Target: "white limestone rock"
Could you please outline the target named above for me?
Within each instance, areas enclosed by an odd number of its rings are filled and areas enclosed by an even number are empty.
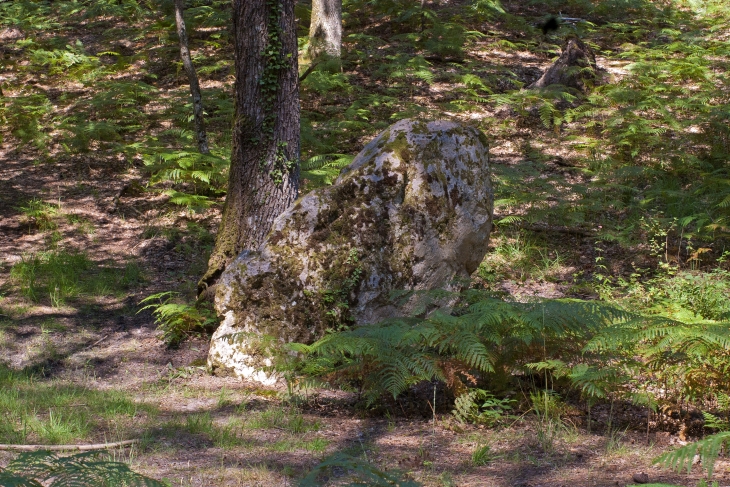
[[[388,297],[393,290],[422,290],[442,287],[457,278],[467,278],[475,271],[487,251],[492,222],[493,201],[487,139],[479,130],[453,122],[402,120],[387,129],[365,147],[332,185],[306,194],[276,220],[265,242],[256,252],[244,251],[223,273],[217,285],[216,310],[224,320],[213,336],[208,363],[213,372],[227,372],[261,381],[276,380],[262,371],[277,345],[286,342],[311,342],[323,336],[326,329],[344,325],[362,325],[410,312],[407,307],[395,306]]]

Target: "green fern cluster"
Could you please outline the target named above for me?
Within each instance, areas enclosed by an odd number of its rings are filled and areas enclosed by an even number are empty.
[[[558,106],[562,104],[572,103],[578,100],[578,95],[565,87],[554,86],[545,89],[532,91],[517,91],[505,94],[492,95],[490,98],[498,107],[508,106],[512,108],[522,117],[529,117],[535,108],[542,124],[546,128],[556,128],[561,126],[566,120],[566,114]]]
[[[581,96],[562,90],[535,92],[531,90],[510,91],[490,96],[490,103],[511,108],[517,112],[517,125],[502,121],[499,129],[507,132],[524,127],[524,122],[538,115],[544,127],[554,130],[555,143],[576,148],[583,154],[570,163],[594,178],[591,186],[573,185],[564,194],[578,194],[581,204],[541,205],[539,201],[556,194],[554,186],[532,193],[501,193],[515,200],[510,206],[530,210],[522,218],[533,221],[556,220],[558,224],[597,222],[606,238],[629,246],[643,240],[637,222],[643,216],[657,216],[665,227],[678,223],[669,236],[670,241],[702,240],[706,246],[719,235],[725,238],[730,230],[730,189],[726,155],[730,147],[726,95],[729,81],[722,74],[730,52],[717,33],[727,18],[727,12],[709,4],[692,4],[693,10],[667,6],[660,8],[650,2],[622,1],[622,8],[612,9],[613,1],[589,2],[577,0],[565,4],[547,3],[555,8],[592,21],[603,19],[601,25],[585,22],[560,30],[556,35],[576,34],[593,47],[617,45],[616,61],[626,64],[624,74],[603,77],[589,93]],[[525,156],[537,162],[548,159],[544,154],[525,151]],[[556,54],[558,46],[545,46],[550,57]],[[522,47],[536,52],[540,47],[530,43]],[[506,22],[510,14],[499,14]]]
[[[138,312],[151,309],[156,322],[163,335],[163,340],[170,346],[175,346],[188,337],[208,330],[217,323],[216,315],[212,310],[198,306],[184,303],[175,302],[179,293],[168,291],[151,295],[145,298],[138,304],[145,304]]]
[[[52,8],[50,4],[45,2],[37,2],[30,0],[21,0],[12,2],[4,2],[0,3],[0,25],[25,29],[41,30],[59,28],[59,19],[52,15]]]
[[[67,73],[68,75],[81,78],[99,66],[99,59],[95,56],[91,56],[86,53],[82,42],[78,39],[75,44],[66,45],[65,48],[48,50],[40,46],[32,50],[30,54],[30,60],[32,64],[36,65],[36,69],[43,67],[46,68],[49,74],[56,74]]]
[[[434,83],[434,74],[430,68],[431,63],[422,56],[413,56],[403,53],[391,55],[386,58],[389,62],[382,65],[379,72],[392,83],[401,80],[407,85],[411,86],[415,82],[421,82],[430,85]]]
[[[661,400],[680,397],[690,401],[700,400],[708,394],[719,395],[730,393],[723,378],[730,367],[730,328],[727,323],[702,321],[686,323],[659,316],[644,316],[595,302],[571,300],[546,300],[524,303],[500,300],[479,291],[466,291],[457,307],[439,309],[424,317],[393,318],[374,324],[329,334],[311,345],[293,344],[290,349],[301,354],[301,361],[292,366],[300,376],[324,379],[336,384],[359,387],[370,404],[384,394],[399,395],[419,382],[437,380],[445,383],[457,397],[455,415],[463,421],[491,421],[505,412],[509,405],[494,397],[486,390],[507,390],[521,377],[532,377],[551,387],[571,387],[588,401],[619,398],[654,409]],[[646,384],[662,383],[664,390],[661,396]]]
[[[144,3],[138,0],[88,0],[79,2],[68,2],[71,3],[60,7],[61,15],[68,16],[79,15],[83,18],[91,19],[101,17],[116,17],[121,18],[127,21],[133,21],[149,12]]]
[[[0,118],[13,135],[19,139],[22,144],[31,144],[40,149],[44,147],[49,137],[47,132],[44,128],[50,119],[53,108],[51,102],[45,94],[29,92],[13,97],[5,97],[6,103],[0,103]]]
[[[323,186],[332,184],[339,175],[340,171],[352,162],[355,156],[344,154],[323,154],[314,156],[301,163],[301,170],[300,177],[305,184],[303,190],[305,192]]]
[[[99,459],[99,453],[81,453],[64,457],[58,456],[48,451],[24,453],[14,460],[5,469],[0,468],[0,485],[7,487],[80,487],[92,486],[97,487],[165,487],[166,484],[134,472],[125,464],[106,460]]]
[[[148,141],[127,146],[128,151],[141,152],[143,161],[151,176],[152,185],[169,186],[161,191],[170,197],[171,203],[186,207],[191,210],[196,210],[208,208],[215,203],[215,199],[225,193],[229,164],[229,160],[223,155],[217,153],[203,154],[193,151],[169,149],[155,145],[151,145]]]
[[[6,103],[0,106],[0,117],[5,119],[12,133],[23,143],[32,143],[39,148],[45,148],[51,140],[56,140],[68,151],[87,151],[93,141],[116,147],[128,136],[142,129],[145,125],[146,116],[140,108],[148,102],[155,88],[140,81],[110,80],[103,79],[125,70],[129,64],[120,61],[114,64],[102,63],[99,56],[88,55],[81,41],[60,48],[49,41],[44,44],[33,41],[19,41],[29,53],[27,66],[18,66],[17,74],[31,74],[40,72],[51,78],[67,80],[75,84],[80,83],[89,89],[82,93],[63,93],[51,102],[46,92],[31,85],[21,92],[6,97]],[[100,52],[100,56],[123,58],[117,52]]]
[[[504,417],[512,408],[512,406],[515,401],[507,398],[501,399],[496,397],[492,394],[485,390],[477,388],[473,388],[462,394],[457,397],[454,402],[454,410],[451,412],[456,420],[465,423],[483,424],[487,426],[492,426]]]
[[[370,403],[384,393],[396,396],[421,381],[438,380],[445,382],[454,390],[462,390],[465,385],[482,380],[503,381],[517,369],[525,370],[538,357],[556,358],[562,356],[579,357],[583,347],[603,328],[613,323],[629,321],[630,314],[598,303],[567,300],[545,301],[530,303],[509,302],[494,298],[477,291],[467,291],[463,297],[463,304],[458,310],[440,309],[423,318],[397,318],[328,335],[311,345],[293,344],[292,349],[307,356],[299,368],[304,375],[329,376],[356,381],[363,388]]]

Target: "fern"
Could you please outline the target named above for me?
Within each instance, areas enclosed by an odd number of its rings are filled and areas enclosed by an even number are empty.
[[[139,304],[145,304],[137,313],[151,309],[159,330],[163,332],[163,340],[170,346],[175,346],[188,337],[206,330],[216,323],[215,313],[208,309],[200,309],[193,305],[174,302],[179,293],[168,291],[151,295],[143,299]]]
[[[565,115],[558,108],[558,104],[566,102],[571,104],[578,99],[575,95],[565,90],[565,87],[558,85],[539,90],[529,90],[518,91],[507,94],[498,94],[492,95],[488,98],[499,107],[504,106],[510,107],[523,117],[529,117],[536,110],[541,121],[546,128],[557,127],[562,125],[563,121],[574,116],[572,112],[568,110]]]
[[[161,193],[169,196],[169,202],[178,205],[187,207],[190,211],[197,211],[211,207],[215,203],[209,197],[202,195],[191,194],[174,190],[166,190]]]
[[[109,16],[122,18],[128,21],[132,21],[140,16],[148,13],[143,7],[144,3],[137,0],[96,0],[83,2],[80,11],[84,18],[92,18]]]
[[[49,138],[48,134],[47,125],[53,106],[45,94],[34,93],[5,98],[6,103],[0,103],[0,120],[4,120],[13,135],[25,144],[30,143],[40,149],[45,147]]]
[[[594,302],[551,300],[523,303],[503,301],[476,291],[468,291],[462,294],[456,307],[438,309],[424,318],[400,318],[330,334],[311,345],[293,345],[293,350],[303,354],[303,361],[296,366],[299,374],[328,378],[334,382],[353,380],[363,388],[367,401],[372,402],[385,392],[395,397],[421,381],[441,380],[459,396],[456,413],[462,420],[474,415],[474,404],[479,392],[464,392],[467,382],[474,386],[480,380],[511,380],[515,370],[566,380],[586,398],[596,399],[620,396],[640,405],[655,407],[657,399],[647,391],[638,390],[632,378],[642,373],[673,387],[675,383],[684,397],[692,397],[694,390],[722,392],[723,375],[728,366],[727,352],[730,348],[730,332],[725,324],[703,323],[685,323],[661,317],[646,317]]]
[[[316,92],[320,95],[325,95],[339,92],[343,93],[351,92],[352,88],[346,75],[338,72],[329,72],[320,64],[317,69],[306,77],[302,83],[302,87],[306,89],[310,89]]]
[[[522,303],[501,301],[477,291],[467,291],[462,296],[462,303],[454,310],[447,308],[435,311],[425,318],[397,318],[328,335],[311,345],[292,345],[293,350],[304,354],[303,362],[298,365],[300,373],[321,376],[334,374],[356,380],[362,384],[370,403],[385,392],[397,396],[420,381],[440,380],[457,390],[463,387],[463,378],[479,374],[484,376],[512,368],[527,367],[536,346],[552,355],[579,354],[582,346],[602,328],[612,323],[628,320],[629,313],[595,303],[565,300]]]
[[[15,26],[25,30],[51,30],[60,28],[59,19],[52,15],[49,3],[37,2],[30,0],[19,0],[21,1],[5,2],[0,3],[0,25]]]
[[[426,38],[424,45],[425,49],[433,54],[447,58],[461,59],[464,55],[463,48],[468,39],[478,37],[484,37],[484,35],[476,31],[467,31],[462,25],[455,23],[451,23],[435,22],[432,28],[426,30],[422,33]]]
[[[324,154],[320,155],[314,156],[301,163],[301,171],[309,171],[326,168],[341,169],[350,164],[354,158],[354,156],[346,154]]]
[[[657,458],[654,462],[678,471],[686,468],[688,473],[690,472],[696,455],[698,455],[707,472],[708,478],[712,478],[715,462],[723,447],[730,443],[730,432],[720,432],[693,443],[664,454]]]
[[[730,421],[727,419],[722,419],[715,415],[703,411],[704,423],[704,427],[708,429],[719,430],[724,432],[730,430]]]
[[[402,79],[407,83],[411,83],[417,80],[430,85],[434,83],[434,75],[430,68],[430,64],[422,55],[414,56],[406,54],[400,54],[386,57],[391,62],[384,65],[381,70],[389,70],[388,77],[393,81]]]
[[[508,399],[498,399],[487,391],[478,388],[474,388],[458,396],[455,400],[454,405],[455,409],[452,412],[456,420],[465,423],[479,423],[491,426],[502,418],[512,407],[511,404],[515,401]]]
[[[619,363],[626,367],[637,367],[653,381],[662,381],[668,388],[666,394],[686,397],[691,399],[696,397],[700,390],[702,394],[727,392],[724,379],[728,365],[728,350],[730,350],[730,332],[726,323],[700,322],[688,323],[661,317],[647,317],[635,316],[634,319],[608,326],[590,340],[585,348],[586,353],[599,353],[623,357]]]
[[[78,39],[74,45],[67,45],[65,50],[57,49],[50,51],[40,48],[32,50],[30,54],[30,61],[38,66],[48,66],[50,74],[55,74],[66,73],[72,76],[82,78],[82,75],[94,70],[99,66],[99,61],[97,57],[86,54],[85,50],[81,41]]]
[[[340,174],[341,169],[350,164],[355,156],[344,154],[322,154],[310,158],[301,164],[301,179],[305,182],[304,189],[305,192],[323,186],[332,184]]]
[[[230,3],[226,1],[218,0],[214,0],[206,4],[200,5],[192,5],[186,9],[186,17],[190,17],[190,29],[207,28],[214,27],[223,28],[229,25],[231,16]]]
[[[207,154],[182,150],[172,150],[154,145],[153,140],[145,143],[131,144],[127,146],[127,151],[131,153],[142,153],[142,158],[147,169],[152,175],[151,180],[153,184],[173,183],[175,188],[162,190],[162,193],[168,195],[171,203],[184,206],[191,210],[197,210],[207,208],[214,204],[213,198],[224,194],[226,185],[229,166],[229,161],[222,155],[213,153]]]
[[[99,453],[81,453],[65,457],[60,457],[48,451],[24,453],[14,460],[4,469],[0,469],[0,485],[6,486],[29,487],[74,487],[81,486],[116,487],[120,486],[131,487],[164,487],[166,484],[133,472],[126,464],[98,459]]]

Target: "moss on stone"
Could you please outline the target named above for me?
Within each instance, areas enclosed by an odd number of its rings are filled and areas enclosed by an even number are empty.
[[[218,293],[217,308],[222,315],[230,312],[230,326],[277,337],[280,342],[296,341],[309,342],[322,336],[326,330],[372,319],[379,309],[392,309],[387,297],[391,290],[415,288],[434,281],[432,274],[445,282],[451,279],[461,264],[457,253],[447,250],[462,238],[474,239],[472,232],[483,232],[485,253],[490,221],[481,222],[478,230],[467,212],[480,203],[471,196],[465,202],[464,191],[486,195],[491,206],[487,164],[476,168],[468,149],[481,144],[478,131],[442,121],[433,126],[425,122],[401,121],[383,133],[363,150],[350,167],[345,169],[335,185],[303,196],[294,206],[278,219],[260,254],[238,259],[236,268],[224,274],[227,288]],[[473,174],[483,174],[487,181],[477,181]],[[454,263],[442,262],[445,258],[458,260]],[[480,187],[470,186],[467,177]]]

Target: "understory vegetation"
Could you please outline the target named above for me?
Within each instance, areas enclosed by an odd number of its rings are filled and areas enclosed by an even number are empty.
[[[172,0],[0,0],[0,149],[8,180],[0,184],[0,244],[7,255],[0,263],[0,444],[54,445],[139,439],[129,454],[116,450],[108,457],[34,455],[1,457],[0,485],[47,485],[52,468],[83,474],[90,464],[149,486],[117,460],[142,468],[191,451],[215,451],[198,480],[213,485],[323,485],[330,480],[376,485],[466,485],[487,474],[528,486],[527,475],[495,470],[522,466],[552,472],[578,464],[576,444],[601,435],[586,451],[603,451],[598,471],[633,445],[654,444],[637,463],[687,470],[692,475],[667,474],[667,484],[707,485],[728,470],[726,454],[730,431],[730,12],[725,0],[481,0],[449,2],[402,0],[343,0],[342,69],[312,69],[301,79],[301,176],[303,192],[331,184],[369,139],[404,117],[457,120],[480,128],[490,138],[496,221],[488,253],[465,289],[393,296],[423,303],[411,316],[329,333],[315,343],[291,344],[271,368],[286,379],[286,390],[201,387],[205,363],[199,353],[218,321],[208,303],[196,300],[196,281],[204,272],[226,190],[231,154],[234,82],[230,0],[188,0],[185,11],[194,64],[201,81],[211,154],[197,153],[189,90],[179,55]],[[574,36],[591,47],[600,70],[585,92],[559,86],[528,89]],[[338,414],[383,422],[379,431],[404,433],[398,418],[422,419],[418,445],[405,457],[385,454],[388,445],[359,422],[346,440],[325,432],[338,427]],[[133,381],[128,371],[103,384],[111,366],[132,370],[147,359],[124,355],[155,347],[138,332],[146,319],[163,345],[152,375]],[[142,470],[172,485],[195,485],[188,455],[176,467]],[[436,430],[455,434],[459,461],[441,465],[438,452],[449,449]],[[297,4],[300,50],[306,47],[311,1]],[[554,14],[561,23],[557,31],[544,33],[540,27]],[[104,360],[93,355],[95,348],[109,344]],[[680,448],[661,443],[665,431]],[[587,486],[587,475],[567,482]],[[50,471],[23,470],[37,463]],[[505,437],[526,447],[504,446]],[[543,485],[563,485],[554,476]]]

